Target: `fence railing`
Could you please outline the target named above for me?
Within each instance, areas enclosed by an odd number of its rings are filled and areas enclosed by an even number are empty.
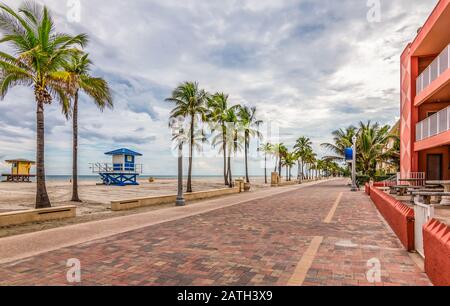
[[[91,167],[93,173],[135,173],[142,174],[143,172],[143,165],[141,164],[119,164],[99,163],[92,163],[94,164],[90,164],[90,169]]]
[[[450,130],[450,106],[432,115],[424,120],[420,122],[416,125],[416,141],[420,141],[439,134]]]
[[[396,182],[397,180],[397,185],[403,185],[420,186],[424,186],[425,184],[426,176],[425,172],[411,172],[404,175],[400,174],[402,173],[397,173],[397,177]]]
[[[423,228],[426,223],[434,217],[435,211],[433,205],[427,205],[419,203],[416,199],[414,208],[415,214],[415,248],[418,253],[423,257],[425,257],[424,251],[423,232]]]
[[[419,76],[416,80],[416,94],[418,94],[425,90],[429,85],[448,69],[450,68],[450,43],[440,54]]]

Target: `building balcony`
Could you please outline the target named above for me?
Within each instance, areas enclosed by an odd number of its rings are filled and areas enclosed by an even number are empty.
[[[416,141],[421,141],[445,132],[450,130],[450,106],[444,109],[420,122],[416,126]]]
[[[419,76],[416,80],[416,92],[415,105],[417,106],[426,101],[429,100],[433,102],[440,101],[444,99],[449,98],[448,93],[449,91],[446,85],[450,82],[450,43],[444,49],[424,71]]]
[[[446,146],[450,145],[450,106],[433,115],[420,122],[416,126],[416,141],[414,145],[414,151],[420,151],[433,148],[441,146]]]

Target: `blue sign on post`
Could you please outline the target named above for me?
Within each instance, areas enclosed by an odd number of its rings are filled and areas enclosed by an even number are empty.
[[[352,161],[353,159],[353,150],[352,148],[349,148],[345,149],[345,160],[348,161]]]

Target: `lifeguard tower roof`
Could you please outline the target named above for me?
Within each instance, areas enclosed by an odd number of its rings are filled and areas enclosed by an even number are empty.
[[[105,153],[105,155],[120,155],[137,156],[142,156],[142,154],[125,148],[122,148],[117,150]]]
[[[35,162],[30,160],[24,159],[14,159],[10,160],[5,160],[6,163],[12,163],[21,162],[26,163],[35,164]]]

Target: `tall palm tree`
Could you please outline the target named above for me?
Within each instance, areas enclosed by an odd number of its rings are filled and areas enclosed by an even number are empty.
[[[227,119],[229,107],[228,102],[229,96],[223,93],[216,93],[207,99],[208,114],[208,120],[213,123],[213,132],[216,130],[220,130],[220,132],[213,140],[213,146],[220,145],[223,154],[224,164],[223,172],[224,176],[224,181],[225,185],[229,185],[228,179],[227,154]],[[237,110],[239,106],[232,106],[231,108]]]
[[[184,82],[176,88],[174,90],[171,97],[166,99],[167,102],[175,103],[175,107],[171,113],[171,118],[177,118],[181,116],[190,120],[189,139],[189,165],[187,187],[187,191],[188,193],[192,192],[192,179],[193,157],[195,141],[195,130],[197,121],[206,120],[207,111],[206,104],[208,93],[204,90],[200,89],[197,82]]]
[[[296,159],[295,161],[296,157],[295,153],[287,152],[286,153],[283,157],[283,166],[287,167],[286,168],[286,179],[287,181],[291,181],[292,174],[291,176],[292,167],[295,165]]]
[[[245,164],[246,182],[250,183],[248,167],[248,154],[250,143],[251,138],[256,137],[261,138],[261,134],[258,130],[259,126],[262,124],[262,120],[257,120],[256,115],[256,107],[241,106],[239,112],[239,122],[244,132],[244,158]]]
[[[312,174],[311,171],[313,168],[314,163],[315,165],[317,155],[313,151],[312,149],[308,149],[305,153],[304,157],[304,161],[307,166],[308,170],[308,175],[306,176],[310,179]]]
[[[238,108],[229,108],[227,112],[226,118],[227,126],[227,136],[228,164],[227,174],[228,176],[229,186],[233,188],[233,179],[231,163],[231,159],[232,155],[236,156],[238,152],[242,149],[243,137],[238,125],[239,120],[238,115]]]
[[[273,147],[272,144],[268,143],[266,143],[261,146],[259,150],[264,153],[264,162],[265,180],[265,184],[268,184],[267,167],[267,159],[268,155],[271,155],[273,151]]]
[[[46,187],[44,154],[45,150],[44,129],[44,106],[56,100],[67,108],[69,103],[66,86],[67,72],[63,71],[63,67],[74,54],[81,52],[75,47],[83,47],[87,42],[87,36],[83,34],[75,36],[55,32],[54,24],[49,10],[33,2],[24,2],[17,11],[4,4],[0,4],[0,31],[3,35],[0,43],[8,43],[12,50],[12,54],[0,52],[0,97],[3,99],[11,88],[20,85],[34,88],[36,108],[37,135],[36,154],[36,176],[37,180],[36,203],[36,208],[46,208],[51,206]]]
[[[277,159],[277,163],[275,167],[275,172],[277,172],[277,166],[278,168],[278,173],[281,178],[282,166],[282,160],[288,151],[287,147],[282,143],[281,144],[277,144],[273,146],[273,152]]]
[[[64,107],[63,112],[68,116],[72,116],[73,126],[73,160],[72,201],[77,202],[81,202],[78,193],[78,103],[80,91],[84,92],[88,97],[92,98],[93,102],[100,110],[104,110],[106,106],[112,108],[113,104],[111,92],[107,82],[103,79],[90,76],[90,67],[92,63],[89,59],[87,54],[75,54],[67,64],[63,65],[65,70],[69,75],[67,82],[71,93],[71,98],[73,102],[71,109]]]
[[[305,159],[306,153],[312,150],[312,143],[309,137],[301,137],[299,138],[298,138],[294,146],[295,151],[297,154],[299,158],[299,167],[298,167],[300,172],[299,177],[300,181],[304,179],[304,171]]]

